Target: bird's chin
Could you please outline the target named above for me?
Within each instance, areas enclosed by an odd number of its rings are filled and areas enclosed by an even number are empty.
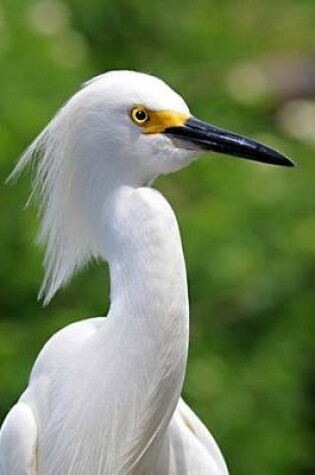
[[[196,155],[198,155],[204,150],[198,144],[191,141],[179,138],[171,137],[170,139],[173,145],[176,149],[189,151],[191,152],[195,152]]]
[[[172,152],[168,158],[168,162],[167,167],[168,168],[167,173],[172,173],[177,171],[188,166],[197,159],[200,155],[201,151],[197,151],[196,149],[179,147],[174,146]]]
[[[191,147],[188,141],[174,139],[161,135],[158,142],[155,142],[156,147],[152,159],[152,169],[156,169],[156,175],[173,173],[188,166],[198,158],[202,151],[195,148]]]

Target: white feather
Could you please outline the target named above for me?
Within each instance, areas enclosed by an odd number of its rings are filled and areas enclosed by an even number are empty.
[[[76,96],[64,106],[25,152],[16,166],[9,178],[14,179],[18,178],[25,168],[32,163],[36,167],[32,193],[29,201],[37,195],[40,203],[40,213],[42,218],[38,241],[46,245],[46,251],[44,263],[45,269],[44,280],[40,292],[40,297],[44,296],[46,305],[59,288],[63,286],[72,275],[76,271],[86,264],[91,257],[98,257],[95,253],[95,245],[80,206],[80,181],[75,164],[76,157],[73,148],[75,130]]]

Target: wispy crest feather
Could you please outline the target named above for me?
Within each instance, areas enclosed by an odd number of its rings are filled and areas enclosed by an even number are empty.
[[[80,178],[77,172],[77,167],[73,166],[73,162],[76,158],[73,146],[73,138],[75,131],[75,105],[69,107],[72,98],[59,112],[28,148],[22,156],[11,174],[8,180],[16,180],[29,165],[34,165],[35,173],[32,182],[32,191],[29,201],[35,197],[39,199],[39,207],[41,218],[41,225],[37,241],[46,245],[44,264],[45,272],[43,282],[38,297],[44,299],[44,304],[47,305],[58,289],[64,285],[78,269],[85,265],[89,259],[95,255],[94,243],[82,215],[82,210],[79,205],[80,197]]]

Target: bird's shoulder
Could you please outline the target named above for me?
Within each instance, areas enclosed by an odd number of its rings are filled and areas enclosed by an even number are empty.
[[[0,475],[7,475],[20,474],[27,475],[34,475],[38,474],[36,467],[37,435],[37,423],[32,409],[26,403],[20,402],[12,407],[5,419],[0,431]]]
[[[72,323],[57,332],[45,343],[36,360],[31,373],[31,380],[36,379],[44,371],[46,375],[51,370],[55,370],[56,366],[60,365],[61,361],[64,365],[67,360],[71,361],[74,355],[82,346],[97,330],[105,321],[105,317],[94,317]]]

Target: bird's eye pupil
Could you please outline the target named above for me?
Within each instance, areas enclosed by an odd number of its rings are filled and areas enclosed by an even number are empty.
[[[136,115],[137,120],[142,121],[146,120],[147,116],[146,112],[143,110],[137,110]]]

